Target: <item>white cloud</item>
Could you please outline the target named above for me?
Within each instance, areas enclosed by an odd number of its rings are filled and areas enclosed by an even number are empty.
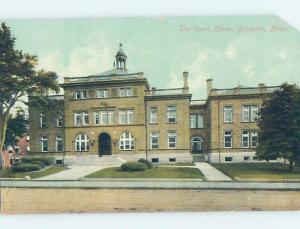
[[[227,46],[224,52],[225,57],[229,59],[234,59],[236,55],[236,50],[234,46],[230,44],[230,45]]]
[[[109,49],[105,46],[95,45],[91,45],[89,46],[83,46],[75,48],[71,53],[69,58],[69,62],[67,66],[63,69],[62,74],[65,76],[71,77],[84,76],[88,75],[102,72],[107,70],[113,67],[113,58],[112,54]]]
[[[277,58],[278,57],[283,60],[287,59],[288,56],[286,52],[278,52],[277,54]]]

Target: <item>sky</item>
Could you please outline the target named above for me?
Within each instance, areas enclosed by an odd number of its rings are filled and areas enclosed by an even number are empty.
[[[189,71],[189,88],[193,95],[193,99],[204,99],[206,95],[206,79],[211,77],[215,88],[232,88],[239,84],[245,86],[257,86],[260,82],[272,86],[286,82],[300,84],[300,32],[276,16],[202,16],[198,17],[155,17],[141,18],[137,17],[127,18],[53,19],[10,19],[4,20],[11,29],[16,38],[16,48],[38,56],[40,68],[57,72],[62,83],[63,77],[71,77],[84,76],[103,72],[112,68],[114,57],[118,49],[119,43],[123,43],[123,49],[128,56],[127,65],[130,72],[144,72],[151,86],[159,88],[183,87],[182,71]]]

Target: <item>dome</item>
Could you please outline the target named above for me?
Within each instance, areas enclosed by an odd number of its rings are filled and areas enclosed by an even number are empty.
[[[119,44],[119,49],[116,55],[115,54],[115,58],[119,57],[123,57],[127,58],[127,56],[123,50],[122,47],[122,43]]]

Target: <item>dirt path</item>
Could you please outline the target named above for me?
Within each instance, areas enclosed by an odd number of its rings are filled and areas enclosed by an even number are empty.
[[[300,210],[300,192],[294,191],[236,191],[226,190],[140,190],[118,189],[42,189],[36,188],[32,189],[28,188],[2,188],[1,192],[2,206],[3,212],[8,213],[37,213],[88,212],[136,212],[141,211],[145,212],[162,211],[222,211],[237,210],[241,211],[252,210]]]

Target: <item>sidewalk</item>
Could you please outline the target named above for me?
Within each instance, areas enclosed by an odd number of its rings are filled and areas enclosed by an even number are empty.
[[[69,169],[65,170],[61,172],[50,175],[43,177],[35,179],[36,180],[78,180],[83,177],[87,175],[97,171],[105,168],[110,166],[70,166]]]
[[[207,163],[203,162],[196,162],[195,165],[203,174],[206,180],[209,181],[232,181],[232,179],[221,172]]]
[[[132,181],[124,179],[124,181],[106,181],[108,180],[101,181],[97,179],[97,181],[86,180],[76,181],[54,181],[42,180],[20,181],[1,181],[1,187],[4,188],[63,188],[63,189],[67,188],[82,189],[86,188],[105,189],[167,189],[165,190],[171,189],[178,190],[182,189],[187,190],[206,190],[210,189],[219,190],[272,190],[283,191],[292,190],[296,191],[300,190],[300,183],[266,183],[244,182],[209,182],[195,181],[191,182],[187,180],[185,181],[147,181],[146,179],[143,181]]]

